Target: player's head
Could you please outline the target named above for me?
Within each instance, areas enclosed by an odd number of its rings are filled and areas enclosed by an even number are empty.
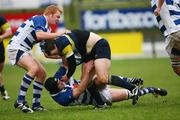
[[[45,10],[43,14],[44,15],[47,17],[47,20],[49,24],[55,24],[59,22],[62,12],[63,13],[62,9],[61,9],[54,5],[49,5],[51,6],[48,6]]]
[[[60,90],[58,87],[58,82],[54,77],[50,77],[45,81],[44,86],[46,89],[47,90],[51,93],[49,94],[55,94],[59,92]]]
[[[50,56],[56,53],[56,55],[58,51],[57,50],[56,45],[54,40],[48,40],[50,41],[45,41],[44,46],[44,52],[48,55]]]

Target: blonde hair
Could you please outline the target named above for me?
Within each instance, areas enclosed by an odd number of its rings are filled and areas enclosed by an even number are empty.
[[[49,5],[44,11],[43,15],[47,15],[54,14],[58,11],[61,13],[63,13],[62,9],[61,9],[54,5]]]

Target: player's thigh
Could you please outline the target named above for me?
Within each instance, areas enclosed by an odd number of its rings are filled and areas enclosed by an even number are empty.
[[[98,81],[100,78],[100,82],[102,80],[105,82],[104,80],[107,80],[108,79],[109,71],[111,64],[110,60],[105,58],[99,58],[101,59],[97,59],[94,61],[95,71],[95,72],[97,76]]]
[[[26,70],[37,70],[38,69],[38,65],[34,58],[33,59],[32,55],[27,53],[27,55],[25,52],[25,54],[21,56],[17,62],[17,65],[25,69]]]
[[[46,77],[46,71],[44,67],[40,62],[35,59],[34,60],[36,63],[38,67],[37,75],[42,77]]]

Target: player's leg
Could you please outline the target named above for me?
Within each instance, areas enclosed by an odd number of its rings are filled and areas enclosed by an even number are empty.
[[[109,84],[120,87],[125,88],[131,91],[133,91],[136,87],[137,89],[137,86],[133,84],[132,84],[129,82],[123,79],[119,76],[115,75],[111,75],[109,78]]]
[[[120,76],[118,76],[119,78],[120,79],[128,82],[134,85],[139,86],[143,85],[144,80],[141,78],[134,78],[136,77],[131,78]]]
[[[10,98],[6,90],[5,89],[3,82],[3,75],[2,74],[4,73],[2,73],[4,65],[4,63],[0,63],[0,89],[1,95],[3,99],[4,100],[8,100]]]
[[[159,96],[158,95],[162,96],[166,96],[167,95],[167,91],[165,89],[154,87],[144,87],[146,88],[141,88],[139,92],[139,96],[143,96],[147,94],[151,94],[150,93],[156,96],[155,97]]]
[[[176,57],[172,57],[174,58],[171,58],[171,64],[174,71],[179,77],[180,75],[180,57]],[[179,56],[180,56],[180,49],[179,51]]]
[[[113,88],[109,88],[109,90],[112,100],[112,102],[117,102],[125,100],[128,100],[130,96],[128,95],[130,95],[130,91],[126,89],[121,89]]]
[[[43,87],[43,83],[46,77],[46,73],[44,68],[42,64],[36,60],[34,60],[38,66],[38,71],[36,73],[36,78],[33,84],[33,96],[32,109],[35,111],[42,111],[46,110],[42,105],[41,107],[40,100],[42,93]]]
[[[125,88],[131,91],[132,96],[133,104],[137,102],[139,95],[138,97],[139,87],[128,82],[122,79],[118,76],[114,75],[111,75],[108,79],[108,74],[107,76],[109,68],[108,66],[107,68],[108,62],[106,60],[109,60],[107,59],[97,59],[95,60],[95,64],[97,79],[95,81],[97,85],[101,85],[108,84],[120,87]],[[104,60],[107,62],[103,62],[103,60]],[[102,64],[105,63],[107,64]],[[110,67],[110,62],[109,65]],[[102,81],[104,82],[101,82]]]
[[[167,91],[165,89],[153,87],[145,87],[147,88],[143,88],[139,89],[138,94],[139,98],[141,96],[147,95],[145,94],[153,94],[156,98],[159,94],[161,96],[166,96],[167,95]],[[133,100],[133,105],[135,105],[136,104],[138,100]],[[133,99],[133,97],[130,98]]]
[[[29,87],[29,86],[34,79],[37,75],[39,71],[41,71],[39,67],[40,67],[38,63],[36,61],[30,54],[22,52],[23,51],[19,51],[19,53],[17,53],[17,57],[19,54],[19,59],[16,60],[18,61],[17,64],[18,66],[26,70],[27,72],[23,77],[19,92],[17,100],[15,104],[15,108],[19,108],[24,112],[33,112],[31,108],[30,109],[26,101],[25,100],[26,94]],[[42,86],[41,84],[40,86]],[[43,77],[43,74],[42,75]],[[23,108],[25,109],[22,109]]]
[[[4,46],[2,42],[0,44],[0,88],[1,96],[2,96],[4,100],[8,100],[10,97],[8,95],[7,91],[5,89],[3,82],[3,71],[5,58],[4,51],[5,53],[4,48]]]
[[[166,47],[166,51],[167,51],[171,59],[171,64],[174,71],[179,77],[180,75],[180,31],[175,33],[174,33],[170,35],[166,38],[166,41],[168,41],[168,43]]]

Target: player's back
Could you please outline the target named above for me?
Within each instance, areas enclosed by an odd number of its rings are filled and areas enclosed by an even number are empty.
[[[76,47],[78,52],[82,55],[86,54],[87,53],[86,50],[86,44],[89,37],[90,33],[89,31],[81,30],[72,30],[72,33],[68,34],[73,41],[75,45],[75,47]]]

